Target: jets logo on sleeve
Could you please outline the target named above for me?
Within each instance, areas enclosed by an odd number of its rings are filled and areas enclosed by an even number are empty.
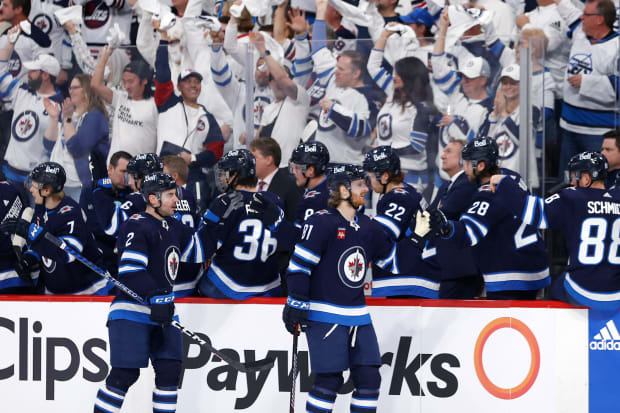
[[[22,64],[20,56],[14,51],[13,51],[9,59],[8,66],[8,70],[13,77],[17,77],[21,71],[22,68]]]
[[[355,246],[348,249],[341,254],[338,264],[338,272],[341,280],[348,288],[360,288],[363,284],[366,271],[366,264],[367,262],[364,250],[360,246]]]
[[[38,27],[40,30],[46,34],[48,34],[52,31],[53,23],[51,19],[48,15],[41,13],[34,17],[32,21],[34,25]]]
[[[26,110],[18,115],[13,124],[12,130],[14,138],[21,142],[26,141],[32,138],[35,134],[38,129],[39,124],[39,120],[38,116],[36,112],[30,110]]]
[[[168,280],[170,284],[174,284],[177,274],[180,262],[180,255],[179,250],[176,246],[171,246],[166,250],[165,255],[166,258],[165,263],[165,273]]]
[[[309,198],[313,198],[321,194],[319,193],[321,192],[314,190],[309,190],[304,194],[304,198],[306,199]]]

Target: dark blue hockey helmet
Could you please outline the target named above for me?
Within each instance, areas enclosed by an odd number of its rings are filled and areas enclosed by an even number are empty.
[[[161,196],[162,192],[172,189],[177,189],[177,196],[178,194],[178,188],[174,179],[171,175],[163,172],[153,172],[144,176],[140,187],[140,191],[146,203],[149,204],[149,195],[156,195],[157,199],[161,201]]]
[[[606,179],[609,166],[607,160],[600,152],[586,151],[573,156],[569,161],[568,168],[569,174],[575,173],[575,177],[579,180],[582,172],[588,172],[592,180],[593,181]]]
[[[382,172],[389,172],[394,176],[400,174],[401,170],[399,157],[390,146],[379,146],[366,153],[363,163],[363,170],[376,173],[377,179],[380,179]]]
[[[149,174],[163,171],[163,162],[157,154],[153,153],[143,153],[135,156],[130,160],[127,166],[127,170],[128,174],[132,175],[136,181],[144,177]]]
[[[484,161],[486,166],[486,170],[494,168],[498,166],[499,152],[499,148],[495,140],[489,137],[477,137],[466,144],[462,151],[462,159],[464,160],[471,161],[474,167],[474,169],[479,161]]]
[[[54,193],[62,191],[66,180],[66,173],[63,167],[59,164],[55,162],[45,162],[36,166],[30,173],[28,177],[28,186],[33,181],[39,184],[39,190],[42,189],[46,185],[50,185]]]
[[[316,171],[317,176],[322,174],[325,172],[330,159],[329,153],[327,148],[323,143],[316,141],[312,142],[302,143],[296,147],[291,156],[290,162],[302,166],[302,172],[305,173],[307,167],[314,166]]]
[[[330,191],[334,192],[339,190],[340,185],[344,185],[347,190],[351,190],[351,182],[358,180],[365,180],[365,172],[360,166],[349,164],[343,164],[341,165],[335,165],[328,169],[327,185]]]
[[[227,152],[217,163],[215,169],[215,177],[217,189],[223,192],[227,192],[230,188],[234,187],[235,183],[243,179],[255,176],[256,172],[256,162],[252,153],[246,149],[240,149]],[[234,182],[230,182],[235,173]]]

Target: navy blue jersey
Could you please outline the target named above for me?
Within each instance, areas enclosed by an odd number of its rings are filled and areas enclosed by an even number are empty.
[[[185,262],[181,262],[174,287],[175,297],[178,298],[188,296],[194,293],[198,279],[201,275],[202,263]],[[199,219],[197,215],[197,209],[195,197],[191,191],[184,187],[178,187],[181,191],[181,197],[177,202],[174,217],[179,221],[188,227],[193,229],[197,229],[199,225]]]
[[[119,258],[119,265],[118,276],[120,281],[143,298],[158,290],[172,290],[176,281],[179,266],[181,262],[203,262],[204,258],[200,244],[194,231],[172,217],[167,217],[162,220],[144,212],[132,215],[121,228],[118,238],[117,247]],[[109,320],[124,319],[147,324],[156,324],[149,320],[150,309],[148,305],[139,303],[119,290],[110,308]]]
[[[195,197],[192,191],[184,187],[178,187],[181,191],[181,196],[178,202],[177,202],[174,215],[176,219],[180,221],[187,226],[194,229],[198,228],[200,221],[198,215],[197,205]]]
[[[301,239],[296,245],[287,270],[288,293],[297,297],[307,297],[310,303],[309,320],[352,326],[370,324],[371,320],[365,301],[363,285],[366,271],[370,262],[384,259],[389,256],[394,244],[379,224],[364,215],[356,215],[356,222],[351,222],[345,219],[337,209],[332,208],[315,212],[303,225]]]
[[[126,208],[121,208],[127,199],[128,193],[114,191],[112,184],[109,178],[103,178],[98,181],[92,191],[92,195],[93,207],[97,223],[96,225],[104,235],[108,237],[107,242],[113,245],[116,243],[116,239],[121,224],[130,216],[127,211],[129,203]]]
[[[377,262],[373,265],[373,278],[372,295],[380,297],[399,295],[408,295],[432,298],[438,298],[439,286],[438,280],[440,271],[439,267],[433,258],[436,254],[436,249],[428,246],[421,250],[408,239],[403,239],[407,233],[410,226],[415,219],[416,212],[422,209],[422,196],[412,187],[407,186],[395,188],[383,195],[377,204],[377,214],[374,218],[383,228],[389,238],[396,243],[388,259]]]
[[[449,220],[458,220],[462,213],[466,212],[472,202],[473,197],[477,191],[477,187],[474,183],[470,182],[466,174],[462,171],[459,176],[453,182],[449,181],[443,184],[438,191],[437,198],[432,204],[442,211]],[[466,276],[470,276],[478,274],[478,269],[473,256],[473,251],[471,247],[462,247],[454,245],[452,242],[440,238],[434,240],[437,247],[437,260],[441,267],[441,278],[445,280],[451,279],[455,279]]]
[[[571,289],[587,299],[579,301],[589,305],[588,300],[601,302],[620,301],[620,193],[616,190],[569,187],[545,199],[521,193],[514,190],[515,183],[505,177],[497,188],[497,195],[526,223],[542,229],[551,228],[564,230],[566,238],[566,244],[569,254],[569,262],[566,268],[567,274],[566,281],[569,285],[568,291],[572,293]]]
[[[16,255],[13,249],[10,235],[4,234],[0,234],[0,293],[5,293],[13,291],[16,292],[24,288],[31,288],[30,284],[20,279],[14,268],[16,259]],[[3,180],[0,184],[0,222],[20,217],[24,207],[19,191],[11,184]],[[36,281],[38,274],[33,274],[34,281]]]
[[[475,261],[484,278],[487,291],[536,290],[549,286],[550,280],[547,255],[542,241],[536,229],[520,221],[490,190],[489,185],[482,185],[474,195],[469,206],[458,221],[453,221],[454,233],[449,240],[458,248],[473,247]],[[510,178],[518,182],[520,178],[515,172]]]
[[[85,188],[82,192],[80,201],[80,205],[85,212],[87,217],[87,222],[93,233],[98,245],[102,250],[103,254],[103,263],[104,267],[113,274],[117,274],[117,256],[114,250],[118,233],[121,223],[127,219],[128,215],[120,207],[125,200],[127,193],[115,191],[109,178],[104,178],[97,181],[94,188]]]
[[[129,217],[137,213],[145,212],[146,208],[146,203],[143,196],[140,192],[135,192],[128,194],[125,200],[120,207],[123,212]]]
[[[295,227],[299,229],[302,227],[302,223],[311,216],[315,212],[327,208],[327,204],[329,197],[329,190],[327,186],[327,180],[326,178],[313,189],[306,189],[302,197],[297,206],[296,212]]]
[[[274,233],[264,226],[261,220],[248,215],[245,207],[238,208],[226,215],[230,202],[230,192],[219,196],[213,201],[204,216],[203,225],[198,232],[207,258],[215,254],[205,276],[224,296],[234,299],[244,299],[255,296],[271,296],[279,294],[281,282],[278,267],[278,258],[275,253],[285,236],[290,235],[281,230]],[[273,193],[263,192],[265,198],[283,207],[281,200]],[[236,191],[242,195],[245,206],[253,199],[254,192]],[[204,278],[198,286],[201,293],[207,295],[203,286]]]
[[[83,295],[94,294],[103,295],[107,294],[111,286],[106,280],[76,260],[74,256],[70,255],[52,244],[42,236],[39,236],[29,244],[29,250],[25,253],[33,253],[41,262],[40,278],[46,294],[78,294]],[[65,196],[56,208],[48,209],[41,205],[36,205],[32,222],[42,227],[46,231],[63,240],[87,259],[100,265],[102,254],[96,243],[91,231],[85,221],[85,214],[72,198]]]

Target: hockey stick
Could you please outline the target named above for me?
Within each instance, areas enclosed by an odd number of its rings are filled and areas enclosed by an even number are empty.
[[[237,370],[246,373],[269,369],[273,367],[275,360],[272,358],[267,358],[251,362],[242,363],[224,354],[222,351],[215,348],[207,341],[202,338],[182,325],[178,321],[174,320],[170,324],[178,329],[185,335],[200,345]],[[77,260],[97,274],[111,282],[118,288],[142,304],[147,304],[146,300],[121,282],[112,276],[108,271],[104,270],[84,257],[78,252],[63,241],[47,231],[43,236],[53,244],[64,251],[74,256]]]
[[[311,120],[306,126],[303,130],[300,139],[302,143],[306,143],[315,133],[318,128],[318,124],[316,120]]]
[[[296,382],[298,372],[298,359],[297,352],[299,332],[299,328],[296,324],[297,331],[293,336],[292,361],[292,375],[290,397],[290,408],[289,413],[294,413],[295,407]]]

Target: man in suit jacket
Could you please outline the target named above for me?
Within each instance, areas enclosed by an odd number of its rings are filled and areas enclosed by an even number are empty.
[[[296,209],[302,195],[301,189],[297,186],[295,180],[285,168],[278,169],[281,159],[281,151],[278,143],[272,137],[261,137],[250,142],[250,149],[256,160],[256,175],[258,179],[257,189],[260,191],[269,191],[279,196],[282,200],[284,204],[284,208],[285,218],[291,222],[295,222]]]
[[[439,189],[428,209],[441,209],[448,219],[457,220],[470,204],[471,199],[477,190],[477,186],[468,180],[467,176],[464,172],[462,166],[461,152],[464,146],[464,141],[452,139],[445,147],[441,157],[443,170],[450,176],[450,180],[445,182]],[[437,252],[442,268],[442,279],[440,283],[440,298],[461,299],[471,299],[478,295],[483,285],[482,279],[474,262],[472,253],[470,249],[458,250],[438,238]]]

